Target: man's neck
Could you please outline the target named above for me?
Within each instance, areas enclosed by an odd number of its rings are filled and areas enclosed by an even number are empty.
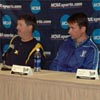
[[[86,35],[86,36],[77,41],[74,42],[76,42],[76,46],[79,46],[80,45],[87,40],[89,36]]]
[[[76,43],[79,43],[77,44],[84,42],[86,39],[87,41],[88,35],[85,35],[83,36],[77,40],[76,39]]]
[[[33,39],[32,35],[31,37],[22,38],[21,40],[24,42],[25,42],[29,41]]]

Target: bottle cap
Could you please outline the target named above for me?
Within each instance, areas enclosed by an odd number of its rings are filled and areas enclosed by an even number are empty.
[[[40,51],[39,47],[37,50],[36,48],[36,51]]]

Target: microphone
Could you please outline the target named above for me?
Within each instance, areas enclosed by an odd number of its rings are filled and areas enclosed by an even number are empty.
[[[3,52],[2,59],[3,60],[5,60],[7,56],[7,54],[9,54],[13,49],[14,51],[14,45],[12,43],[11,46],[10,44],[8,49],[4,54]]]

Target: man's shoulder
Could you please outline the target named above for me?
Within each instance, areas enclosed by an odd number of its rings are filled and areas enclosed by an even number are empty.
[[[90,37],[88,41],[88,45],[91,47],[96,47],[97,49],[97,46],[94,41],[93,41],[91,37]]]
[[[94,50],[98,51],[98,48],[94,41],[93,41],[91,37],[90,37],[87,42],[83,45],[83,47],[88,48],[89,48],[89,50],[93,51],[91,50],[95,51]]]
[[[40,41],[39,41],[34,38],[32,38],[34,39],[30,42],[34,45],[40,44],[41,45]]]

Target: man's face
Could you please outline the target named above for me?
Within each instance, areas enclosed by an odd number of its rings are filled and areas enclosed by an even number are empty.
[[[21,38],[26,37],[29,32],[29,28],[30,29],[28,25],[26,24],[24,20],[18,20],[17,23],[17,28],[18,34]]]
[[[69,29],[68,33],[71,35],[72,39],[76,40],[76,41],[80,39],[81,37],[82,39],[83,33],[84,35],[82,28],[79,27],[77,23],[69,23],[68,26],[69,24]]]

